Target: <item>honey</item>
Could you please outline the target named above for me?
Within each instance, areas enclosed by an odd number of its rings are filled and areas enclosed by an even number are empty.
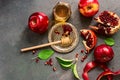
[[[58,2],[54,8],[53,9],[53,13],[55,21],[62,22],[63,22],[67,21],[71,14],[71,9],[69,4],[64,2]]]

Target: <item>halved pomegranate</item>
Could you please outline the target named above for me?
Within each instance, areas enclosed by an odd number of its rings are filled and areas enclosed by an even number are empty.
[[[83,43],[88,54],[90,51],[91,50],[95,47],[95,46],[97,42],[97,37],[93,31],[92,30],[82,29],[80,31],[82,37],[84,38]]]
[[[120,19],[118,15],[113,12],[109,11],[103,11],[99,16],[95,18],[95,21],[100,24],[96,25],[98,26],[90,26],[92,29],[101,34],[106,35],[112,35],[116,33],[120,28]]]

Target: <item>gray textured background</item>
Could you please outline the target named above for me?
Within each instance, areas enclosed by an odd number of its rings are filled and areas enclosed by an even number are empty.
[[[20,53],[20,49],[24,47],[40,44],[48,42],[47,37],[48,32],[42,35],[34,33],[28,29],[27,25],[28,21],[28,18],[31,13],[38,11],[46,13],[51,21],[52,19],[52,9],[56,3],[61,0],[59,0],[0,0],[0,80],[76,80],[73,75],[70,69],[66,71],[61,69],[61,68],[54,57],[57,56],[61,56],[61,57],[69,59],[74,58],[75,53],[80,53],[81,49],[83,49],[84,48],[81,42],[82,38],[80,36],[80,41],[78,45],[75,50],[67,54],[60,54],[56,52],[55,53],[52,57],[54,61],[54,66],[58,67],[56,72],[52,72],[52,67],[44,65],[44,60],[40,60],[38,64],[30,59],[37,55],[32,55],[32,52],[22,53]],[[72,14],[71,17],[68,22],[73,23],[71,24],[75,25],[78,30],[78,31],[83,28],[86,28],[90,25],[94,24],[94,22],[92,18],[87,19],[87,18],[82,17],[79,13],[78,8],[78,4],[79,0],[62,0],[63,1],[68,2],[71,6],[72,10]],[[120,44],[120,31],[113,36],[112,36],[115,40],[115,44],[113,48],[115,52],[115,56],[114,59],[107,65],[114,71],[120,69]],[[120,16],[120,0],[99,0],[100,5],[100,9],[96,17],[101,11],[105,10],[109,10],[115,12]],[[93,52],[91,52],[91,53],[87,59],[83,62],[79,62],[77,67],[80,78],[81,76],[82,70],[86,63],[92,60],[93,60]],[[95,80],[102,70],[100,68],[96,68],[89,73],[90,80]],[[99,36],[97,45],[104,43],[103,41],[105,37],[103,37]],[[116,76],[113,80],[120,80],[120,76]],[[49,30],[51,26],[49,24]],[[45,48],[49,48],[51,47],[47,47]],[[82,54],[79,55],[82,56]]]

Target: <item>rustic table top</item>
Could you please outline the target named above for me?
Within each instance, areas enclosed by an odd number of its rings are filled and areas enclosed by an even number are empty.
[[[55,52],[53,56],[52,56],[54,64],[54,65],[57,69],[54,73],[51,66],[44,66],[45,60],[41,60],[37,63],[33,60],[30,59],[34,57],[38,55],[37,54],[33,55],[32,52],[20,53],[20,49],[24,47],[36,45],[49,42],[48,41],[48,34],[51,27],[51,23],[49,26],[49,30],[44,34],[43,35],[37,34],[33,32],[28,29],[28,17],[34,12],[38,11],[43,12],[49,16],[50,22],[51,22],[53,18],[52,14],[52,10],[55,5],[59,0],[0,0],[0,80],[76,80],[73,75],[71,71],[72,70],[63,70],[59,65],[55,58],[57,56],[59,56],[68,59],[74,58],[74,54],[79,53],[82,57],[82,53],[81,55],[80,52],[84,47],[82,43],[82,39],[80,36],[80,40],[78,45],[72,52],[65,54],[61,54],[57,52]],[[67,2],[71,5],[72,13],[72,14],[68,22],[72,24],[76,27],[78,31],[83,28],[88,28],[89,25],[94,25],[95,23],[93,19],[94,18],[86,18],[80,15],[79,11],[78,10],[78,4],[79,0],[60,0],[63,1]],[[108,63],[109,68],[110,68],[114,71],[119,70],[120,68],[120,52],[120,44],[120,31],[111,37],[115,40],[115,44],[113,47],[115,54],[114,59]],[[120,0],[99,0],[100,5],[100,9],[97,15],[96,16],[101,12],[105,10],[109,10],[114,12],[118,14],[120,17]],[[78,75],[82,78],[81,74],[82,74],[85,64],[90,61],[93,60],[93,51],[92,51],[84,62],[79,61],[77,65]],[[100,68],[96,68],[89,73],[90,80],[95,80],[97,77],[102,71]],[[99,36],[97,45],[104,43],[104,38],[106,37]],[[120,80],[120,76],[116,76],[115,78],[114,76],[114,80]],[[40,49],[39,48],[38,52],[43,49],[49,49],[52,47],[48,47]]]

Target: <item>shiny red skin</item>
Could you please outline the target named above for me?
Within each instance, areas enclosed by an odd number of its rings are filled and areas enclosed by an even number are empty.
[[[31,15],[30,16],[28,21],[28,25],[31,31],[32,30],[33,32],[40,33],[40,34],[46,32],[48,30],[48,26],[49,20],[46,14],[45,14],[41,12],[36,12]]]
[[[98,0],[80,0],[78,6],[79,10],[82,9],[90,4],[94,4],[93,3],[98,5],[98,9],[96,10],[92,10],[92,8],[90,12],[89,9],[87,12],[83,13],[80,12],[83,16],[88,17],[92,17],[93,16],[98,12],[99,8],[99,4]]]
[[[90,61],[92,62],[88,62],[85,66],[83,70],[82,76],[84,80],[90,80],[89,77],[88,72],[89,72],[93,69],[97,67],[99,67],[103,69],[105,71],[112,71],[105,65],[107,64],[102,63],[102,64],[95,61]],[[107,75],[107,80],[112,80],[112,76],[111,75]]]
[[[94,57],[96,61],[103,63],[108,62],[113,59],[114,55],[113,49],[109,46],[104,44],[100,44],[102,45],[97,46],[94,51]]]

